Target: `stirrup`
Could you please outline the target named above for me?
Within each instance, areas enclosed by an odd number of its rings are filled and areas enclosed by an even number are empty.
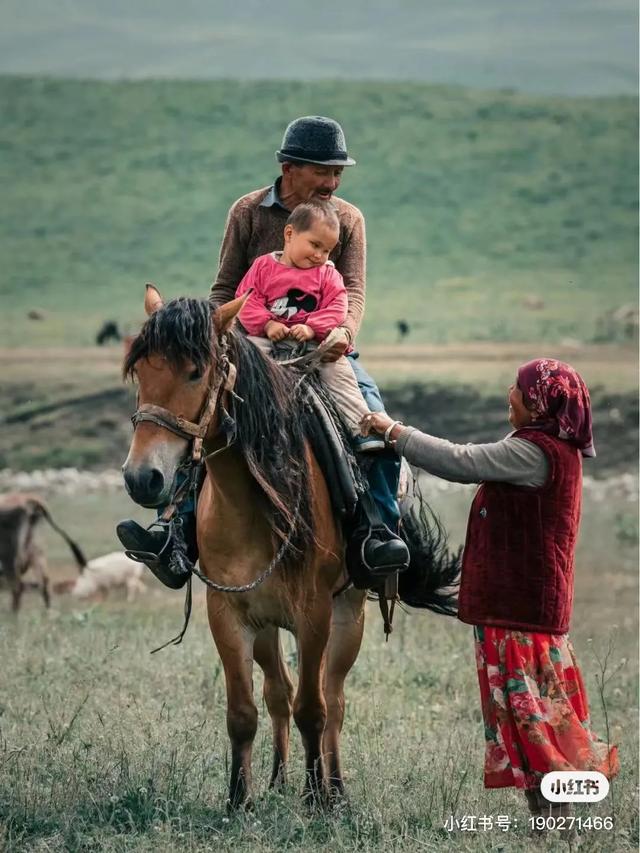
[[[393,534],[386,525],[379,527],[371,525],[368,531],[360,546],[360,557],[362,564],[373,578],[382,581],[387,577],[395,573],[401,573],[407,570],[409,566],[408,562],[404,561],[396,563],[390,563],[382,567],[377,567],[373,566],[367,561],[365,553],[367,544],[373,539],[379,540],[382,545],[395,541],[401,542],[408,554],[408,549],[406,543],[398,536]]]
[[[154,527],[167,528],[167,534],[164,543],[158,552],[154,552],[142,550],[133,550],[125,549],[124,552],[126,556],[136,562],[146,564],[150,569],[152,564],[155,567],[161,564],[163,555],[169,546],[173,538],[172,524],[177,524],[182,525],[182,519],[165,521],[159,518],[149,524],[145,530],[148,532]]]
[[[136,562],[144,564],[151,568],[151,564],[156,567],[161,563],[160,554],[155,554],[154,552],[144,551],[136,551],[125,549],[124,554],[130,559]]]

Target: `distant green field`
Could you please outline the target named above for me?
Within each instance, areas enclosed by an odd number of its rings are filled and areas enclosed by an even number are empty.
[[[580,99],[546,98],[413,84],[253,82],[183,82],[105,83],[0,77],[2,112],[0,173],[3,189],[0,236],[3,248],[0,333],[2,345],[90,344],[102,320],[112,318],[134,330],[139,320],[142,285],[152,279],[169,295],[206,293],[214,275],[227,208],[238,195],[269,183],[277,173],[273,155],[288,119],[306,113],[330,114],[342,122],[358,166],[345,176],[341,194],[361,207],[367,218],[369,246],[368,304],[362,342],[395,340],[395,321],[408,318],[415,342],[593,339],[602,333],[599,317],[636,299],[636,104],[632,98]],[[43,321],[26,319],[31,307],[43,312]]]

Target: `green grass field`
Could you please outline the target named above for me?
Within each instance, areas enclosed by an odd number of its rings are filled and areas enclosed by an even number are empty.
[[[343,123],[358,166],[346,172],[341,193],[363,209],[368,223],[369,263],[367,311],[362,343],[394,340],[396,319],[410,320],[413,342],[593,340],[599,333],[598,321],[606,312],[636,300],[636,102],[631,98],[551,98],[412,84],[369,83],[187,82],[107,83],[0,77],[3,204],[0,219],[3,254],[1,344],[89,344],[104,319],[113,318],[134,330],[141,317],[140,299],[144,281],[153,280],[169,295],[206,294],[215,271],[226,211],[233,200],[247,191],[270,183],[277,173],[273,156],[285,125],[294,116],[315,112],[333,115]],[[29,321],[25,314],[34,307],[44,313],[43,321]],[[542,300],[536,308],[526,307],[532,297]]]
[[[482,400],[501,393],[519,361],[558,345],[600,387],[597,430],[619,445],[618,464],[631,460],[638,441],[630,390],[637,386],[636,351],[610,328],[602,345],[602,316],[623,305],[636,305],[636,102],[630,98],[548,98],[412,84],[183,82],[107,83],[0,77],[3,275],[0,279],[3,416],[118,386],[120,351],[93,348],[95,333],[105,319],[115,319],[130,332],[140,323],[143,282],[154,279],[166,296],[208,293],[227,209],[236,196],[270,182],[276,173],[273,153],[290,118],[317,111],[341,120],[359,166],[345,174],[342,194],[363,209],[369,229],[368,311],[361,338],[370,370],[389,386],[406,380],[444,384],[436,399],[440,423],[453,424],[458,410],[484,428],[501,418],[503,402],[491,409]],[[335,816],[308,815],[299,800],[303,759],[296,735],[292,758],[294,789],[280,796],[267,793],[271,735],[264,707],[254,753],[257,801],[253,813],[228,817],[225,808],[228,750],[224,718],[224,681],[198,596],[193,623],[183,646],[150,657],[148,651],[179,630],[182,602],[150,580],[148,596],[128,606],[121,598],[78,606],[59,598],[48,615],[33,594],[16,620],[3,593],[0,605],[0,849],[18,853],[160,851],[522,851],[565,848],[527,838],[524,804],[512,791],[485,792],[481,777],[483,739],[470,629],[443,617],[399,613],[392,641],[385,646],[376,607],[370,607],[364,648],[348,683],[343,748],[351,805]],[[611,738],[621,745],[622,772],[609,798],[590,813],[615,816],[615,830],[583,833],[585,851],[637,850],[637,499],[618,488],[601,485],[586,492],[572,634],[590,692],[595,729],[605,732],[605,707]],[[127,400],[110,397],[100,404],[65,405],[3,427],[0,464],[10,468],[118,465],[128,443]],[[90,490],[85,493],[47,495],[55,518],[94,556],[116,548],[114,525],[122,516],[149,517],[121,493]],[[448,834],[442,824],[451,815],[508,815],[520,824],[509,831]],[[458,543],[463,535],[470,492],[435,490],[434,505]],[[44,534],[55,576],[73,574],[59,538]],[[393,347],[400,317],[413,324],[407,349]],[[611,643],[603,708],[596,679]],[[481,397],[470,402],[450,383],[473,385]],[[413,390],[397,391],[397,407],[413,405]],[[614,468],[602,452],[603,476]],[[435,419],[425,411],[423,428]]]
[[[203,595],[197,594],[193,621],[183,645],[150,657],[149,650],[175,634],[181,622],[182,596],[168,593],[150,579],[147,597],[129,605],[116,596],[104,603],[74,605],[59,597],[48,615],[33,594],[17,620],[8,617],[8,597],[0,598],[0,654],[3,660],[0,717],[0,844],[13,853],[68,851],[294,851],[567,850],[562,843],[534,841],[527,836],[524,803],[512,790],[485,792],[481,777],[483,738],[470,629],[456,621],[421,613],[399,614],[391,641],[385,645],[376,605],[368,605],[366,638],[360,657],[347,682],[347,714],[342,744],[351,807],[332,817],[308,816],[298,797],[302,784],[302,753],[295,729],[291,764],[293,789],[282,796],[266,792],[270,763],[270,728],[263,702],[254,753],[256,808],[251,814],[228,817],[225,808],[228,763],[224,679],[205,620]],[[587,492],[579,553],[572,638],[586,677],[595,729],[603,736],[606,726],[596,678],[612,642],[604,694],[611,739],[620,745],[622,770],[610,798],[578,815],[615,816],[615,832],[584,831],[581,849],[591,852],[637,850],[637,505],[615,491]],[[132,505],[122,493],[50,496],[55,519],[80,538],[91,556],[113,547],[113,525]],[[427,493],[449,528],[454,545],[462,538],[470,489],[442,492],[432,485]],[[443,823],[451,815],[510,815],[513,828],[472,833],[444,831]],[[64,544],[49,531],[45,535],[55,576],[72,574]],[[289,661],[295,670],[293,639],[285,635]],[[258,672],[254,688],[259,695],[262,681]]]

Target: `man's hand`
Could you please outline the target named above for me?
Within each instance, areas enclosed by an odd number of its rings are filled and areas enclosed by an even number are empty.
[[[289,328],[285,325],[277,321],[271,320],[264,325],[264,332],[269,339],[273,341],[281,341],[289,335]]]
[[[360,424],[361,432],[365,436],[373,433],[383,435],[389,426],[395,422],[386,412],[371,413],[371,412],[362,417]]]
[[[312,328],[304,324],[295,324],[289,328],[289,336],[295,340],[300,342],[313,340],[315,337],[315,333]]]
[[[351,343],[350,336],[348,330],[343,327],[339,327],[331,332],[332,335],[339,334],[333,344],[324,354],[322,358],[322,362],[335,362],[339,358],[345,354]]]

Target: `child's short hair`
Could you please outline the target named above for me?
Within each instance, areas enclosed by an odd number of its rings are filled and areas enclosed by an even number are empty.
[[[330,226],[339,231],[340,224],[339,217],[336,209],[331,203],[318,200],[302,203],[296,206],[288,218],[286,224],[293,227],[296,232],[303,232],[309,230],[316,221],[321,220],[325,221]]]

